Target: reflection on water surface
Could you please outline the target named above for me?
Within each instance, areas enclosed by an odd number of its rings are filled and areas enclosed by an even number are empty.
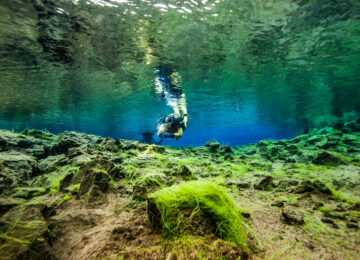
[[[106,136],[142,140],[144,133],[155,133],[156,120],[173,112],[175,106],[167,105],[171,99],[164,100],[155,81],[160,77],[155,68],[170,68],[181,80],[181,91],[186,94],[187,126],[180,140],[166,139],[162,143],[181,146],[192,145],[202,145],[208,139],[233,144],[249,143],[266,138],[287,138],[309,127],[326,125],[344,117],[356,117],[360,109],[360,54],[360,3],[354,0],[336,1],[277,0],[269,1],[240,0],[234,1],[142,1],[120,0],[107,1],[103,0],[37,0],[22,1],[16,0],[0,2],[0,69],[1,73],[0,90],[0,127],[10,129],[39,128],[57,132],[63,130],[75,130]]]

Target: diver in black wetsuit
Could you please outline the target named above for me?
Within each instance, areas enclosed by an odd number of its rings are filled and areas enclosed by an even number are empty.
[[[186,100],[185,95],[182,91],[182,84],[181,79],[178,73],[169,68],[165,67],[155,68],[155,71],[157,74],[155,81],[156,92],[160,94],[162,98],[166,99],[167,104],[172,107],[174,112],[165,117],[158,119],[156,127],[157,131],[157,136],[161,138],[178,138],[182,137],[183,133],[187,126],[188,117],[187,113]]]

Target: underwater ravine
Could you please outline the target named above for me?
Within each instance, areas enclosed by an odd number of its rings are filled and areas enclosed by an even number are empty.
[[[360,2],[356,0],[192,0],[186,1],[112,0],[2,0],[0,7],[0,259],[81,259],[359,259],[360,250]]]

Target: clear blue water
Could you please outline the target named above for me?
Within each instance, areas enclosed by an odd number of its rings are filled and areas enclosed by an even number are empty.
[[[157,119],[173,112],[168,99],[156,90],[157,73],[153,70],[162,66],[169,68],[178,75],[180,87],[185,96],[188,115],[187,127],[180,140],[166,139],[162,144],[180,146],[193,146],[202,145],[209,139],[233,145],[250,143],[269,138],[279,139],[292,137],[308,128],[330,125],[338,120],[359,117],[360,107],[360,1],[300,1],[292,0],[270,1],[169,1],[156,2],[150,1],[73,1],[67,0],[11,1],[0,2],[0,128],[19,130],[30,128],[43,129],[56,133],[65,130],[73,130],[109,137],[142,140],[142,132],[154,132]]]

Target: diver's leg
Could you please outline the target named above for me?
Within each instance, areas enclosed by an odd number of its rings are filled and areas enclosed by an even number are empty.
[[[182,115],[184,119],[183,120],[185,127],[187,127],[188,116],[187,115],[186,97],[184,93],[183,93],[180,98],[178,103],[179,105],[179,110],[181,110],[181,114],[178,115]]]

